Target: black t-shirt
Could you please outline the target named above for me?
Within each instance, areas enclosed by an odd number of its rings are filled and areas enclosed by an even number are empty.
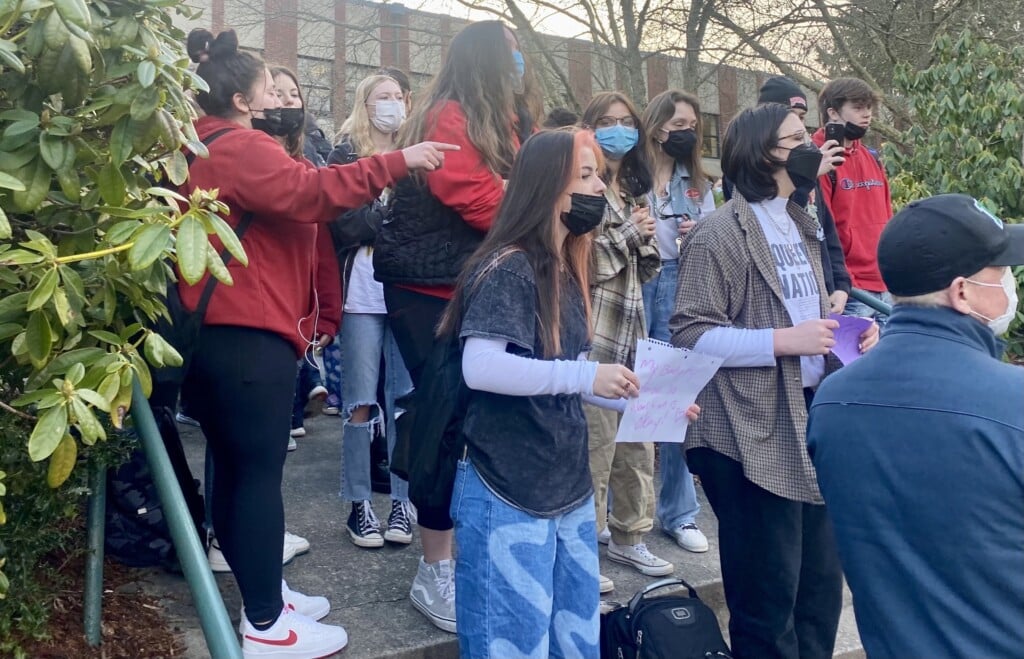
[[[494,493],[509,503],[535,516],[552,517],[574,509],[592,493],[587,443],[587,428],[580,394],[512,396],[472,390],[463,427],[471,460],[478,473]],[[507,340],[509,353],[543,360],[543,346],[537,314],[538,295],[533,270],[523,252],[516,252],[503,258],[496,267],[489,258],[470,281],[464,305],[460,336]],[[561,282],[560,354],[555,359],[575,360],[587,347],[588,332],[583,299],[575,280],[566,275]]]

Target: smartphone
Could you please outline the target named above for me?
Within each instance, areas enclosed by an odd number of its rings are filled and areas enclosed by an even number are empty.
[[[841,146],[843,144],[845,128],[844,124],[836,123],[827,123],[824,128],[825,141],[833,140],[837,141]]]

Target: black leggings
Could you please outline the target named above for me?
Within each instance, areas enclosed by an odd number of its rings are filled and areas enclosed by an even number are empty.
[[[418,387],[425,363],[433,346],[435,328],[448,302],[442,298],[423,294],[386,284],[383,289],[390,326],[414,387]],[[454,528],[448,509],[417,505],[417,520],[419,525],[425,528],[438,531],[446,531]]]
[[[281,490],[295,380],[295,348],[279,335],[258,329],[223,326],[207,326],[202,329],[199,346],[186,380],[191,414],[200,422],[216,465],[212,505],[213,523],[220,547],[237,580],[248,619],[256,623],[276,620],[283,607],[281,592],[284,514]]]

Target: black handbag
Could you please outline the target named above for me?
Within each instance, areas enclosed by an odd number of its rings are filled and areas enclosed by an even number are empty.
[[[694,588],[682,579],[670,578],[649,584],[632,598],[628,605],[613,609],[601,615],[601,659],[730,659],[732,655],[722,635],[717,618],[712,610],[700,600]],[[649,596],[653,591],[673,586],[683,586],[688,595],[668,594],[655,597]]]

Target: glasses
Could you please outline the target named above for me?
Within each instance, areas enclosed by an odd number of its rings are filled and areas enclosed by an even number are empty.
[[[780,143],[785,140],[789,140],[794,139],[799,140],[803,144],[809,143],[807,132],[804,130],[803,130],[778,138],[778,140]]]
[[[688,213],[673,213],[674,209],[671,206],[672,198],[669,196],[663,199],[658,205],[656,209],[656,218],[662,220],[670,220],[699,219],[701,215],[702,211],[699,205],[695,205],[695,213],[696,217]]]
[[[603,116],[598,118],[595,124],[595,128],[607,128],[615,126],[617,124],[621,125],[627,128],[637,128],[637,121],[631,116],[619,118],[611,116]]]

